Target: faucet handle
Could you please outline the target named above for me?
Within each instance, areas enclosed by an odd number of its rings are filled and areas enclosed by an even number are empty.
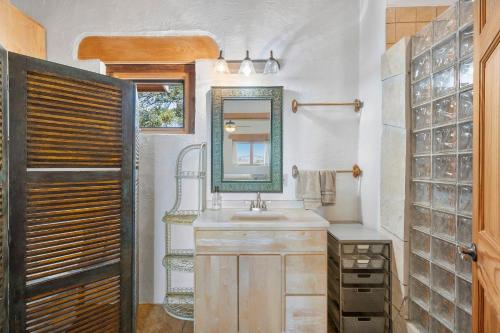
[[[267,205],[266,201],[263,201],[261,206],[262,210],[267,210]]]

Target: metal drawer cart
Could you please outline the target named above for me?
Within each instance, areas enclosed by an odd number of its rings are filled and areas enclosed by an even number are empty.
[[[206,170],[207,166],[206,157],[206,143],[190,145],[182,149],[177,158],[176,171],[176,198],[173,208],[165,213],[163,220],[166,224],[166,253],[163,260],[163,264],[166,270],[166,293],[164,301],[164,309],[170,315],[176,318],[184,320],[193,320],[194,298],[194,289],[190,288],[174,286],[172,282],[172,272],[194,272],[194,249],[178,248],[173,248],[172,243],[175,225],[192,228],[192,223],[201,212],[205,210],[206,206]],[[182,193],[183,181],[191,179],[197,182],[198,193],[197,194],[197,207],[191,210],[181,209]],[[198,153],[198,171],[189,171],[183,170],[183,160],[189,152]]]
[[[328,312],[329,332],[362,333],[392,333],[391,322],[391,241],[384,238],[376,231],[365,228],[360,224],[337,224],[329,227],[328,246]]]

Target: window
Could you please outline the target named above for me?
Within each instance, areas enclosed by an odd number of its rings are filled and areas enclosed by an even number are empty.
[[[137,82],[137,102],[136,100],[137,115],[139,118],[139,127],[143,129],[158,128],[184,128],[184,83],[181,81],[164,81],[162,82]]]
[[[148,132],[187,134],[194,133],[195,105],[195,69],[194,64],[172,65],[153,64],[149,65],[127,64],[119,65],[111,64],[106,66],[108,75],[123,79],[133,80],[137,86],[136,114],[141,131]]]
[[[233,163],[239,165],[259,166],[263,166],[267,164],[268,158],[267,159],[268,151],[268,142],[234,142],[233,146],[234,152],[234,159]]]

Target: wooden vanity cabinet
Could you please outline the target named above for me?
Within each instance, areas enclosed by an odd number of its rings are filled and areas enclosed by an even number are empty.
[[[214,231],[200,230],[195,232],[195,333],[237,332],[244,333],[262,332],[271,333],[291,332],[302,333],[326,333],[327,323],[327,290],[326,286],[327,270],[326,242],[327,238],[326,230],[303,230],[299,231],[279,230],[251,231]]]

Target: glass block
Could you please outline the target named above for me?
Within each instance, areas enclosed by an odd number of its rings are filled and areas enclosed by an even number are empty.
[[[432,43],[432,39],[433,25],[434,24],[430,23],[429,24],[425,26],[418,32],[412,37],[412,57],[414,57],[419,54],[423,52],[425,50],[431,47]]]
[[[412,251],[424,257],[429,257],[430,253],[430,236],[426,234],[416,230],[411,230],[411,238],[412,236],[411,245]]]
[[[432,218],[432,225],[431,230],[433,235],[436,235],[446,239],[455,240],[456,232],[456,219],[454,214],[450,214],[436,211],[433,211]]]
[[[431,220],[431,213],[430,209],[417,206],[412,206],[412,226],[424,231],[429,232],[430,232]]]
[[[446,210],[451,211],[455,211],[456,207],[456,189],[455,185],[441,184],[433,184],[432,191],[432,202],[433,208]]]
[[[423,308],[427,310],[429,309],[430,299],[430,289],[426,286],[417,280],[411,277],[410,282],[410,295],[412,300],[417,303]]]
[[[413,129],[420,129],[428,127],[430,127],[431,123],[431,106],[430,104],[427,104],[420,106],[413,109]]]
[[[471,26],[460,32],[459,42],[460,44],[459,50],[460,48],[460,57],[463,57],[467,55],[472,53],[473,49],[473,26]]]
[[[472,122],[469,122],[465,123],[459,124],[459,150],[471,150],[472,148],[473,142],[472,135],[473,127]]]
[[[416,154],[430,153],[431,149],[431,132],[429,131],[423,131],[421,132],[415,133],[413,136],[413,152]]]
[[[435,98],[450,94],[455,92],[456,86],[456,70],[455,66],[449,68],[434,74],[432,80],[432,93]]]
[[[417,328],[420,333],[428,333],[429,321],[429,316],[428,312],[421,308],[417,303],[411,302],[410,303],[410,319]]]
[[[427,284],[429,284],[430,278],[430,263],[429,261],[414,254],[411,254],[410,264],[411,270],[411,275],[417,278]]]
[[[431,66],[430,51],[427,52],[419,56],[412,61],[412,81],[416,81],[430,75],[431,70]]]
[[[453,333],[453,331],[436,319],[431,316],[430,328],[430,332],[435,333]]]
[[[456,301],[457,305],[461,307],[463,309],[469,312],[471,311],[472,303],[472,286],[469,282],[457,277],[456,282]]]
[[[433,110],[434,114],[433,119],[433,124],[438,125],[443,124],[455,121],[457,116],[457,107],[456,96],[452,95],[454,96],[449,96],[438,100],[433,102]]]
[[[433,48],[432,53],[433,51],[432,60],[432,65],[433,71],[435,71],[448,66],[455,62],[456,56],[456,39],[454,35],[452,37],[437,45]]]
[[[464,256],[464,258],[463,259],[460,255],[456,255],[456,273],[465,278],[470,280],[472,276],[472,261],[470,257],[471,256]]]
[[[443,295],[450,300],[455,300],[455,275],[443,269],[436,265],[432,264],[432,278],[431,285],[432,289],[439,292]]]
[[[414,203],[426,205],[430,205],[430,197],[431,191],[430,186],[432,185],[428,183],[418,182],[414,182],[413,185],[413,199]]]
[[[460,0],[459,7],[460,26],[462,26],[468,23],[473,22],[473,11],[474,13],[473,6],[473,0]]]
[[[432,261],[437,263],[452,270],[456,269],[455,268],[455,259],[457,251],[456,245],[440,239],[432,237],[432,249],[431,253]]]
[[[429,101],[431,96],[431,82],[430,78],[426,78],[412,85],[412,105],[417,105],[425,103]]]
[[[460,89],[464,88],[473,84],[473,65],[472,58],[470,58],[460,63]]]
[[[471,90],[463,92],[460,94],[459,109],[459,119],[464,119],[471,118],[473,114],[473,92],[474,91]]]
[[[454,304],[435,292],[431,292],[431,308],[430,312],[442,323],[449,327],[453,327],[454,321],[454,316],[455,308]]]
[[[455,333],[471,333],[472,331],[472,319],[470,314],[469,314],[457,307],[456,310]]]
[[[457,216],[457,240],[458,242],[463,244],[468,245],[472,242],[472,222],[471,218],[461,216]]]
[[[437,153],[442,152],[451,151],[455,151],[457,144],[457,129],[455,125],[450,126],[442,127],[435,129],[434,128],[433,145],[433,152]]]
[[[458,189],[458,211],[462,212],[469,215],[472,213],[472,187],[470,186],[459,186]]]
[[[456,6],[450,6],[446,11],[441,14],[433,21],[434,27],[433,26],[434,34],[434,42],[437,42],[457,30],[457,11]]]
[[[431,177],[431,158],[429,157],[417,157],[413,159],[412,173],[414,178],[426,179]]]
[[[472,171],[473,163],[473,159],[472,154],[462,154],[464,155],[459,155],[459,170],[458,175],[459,181],[464,182],[472,182],[472,178],[473,174]]]
[[[433,179],[440,180],[456,180],[457,164],[456,155],[442,155],[440,156],[435,156],[433,159]]]

